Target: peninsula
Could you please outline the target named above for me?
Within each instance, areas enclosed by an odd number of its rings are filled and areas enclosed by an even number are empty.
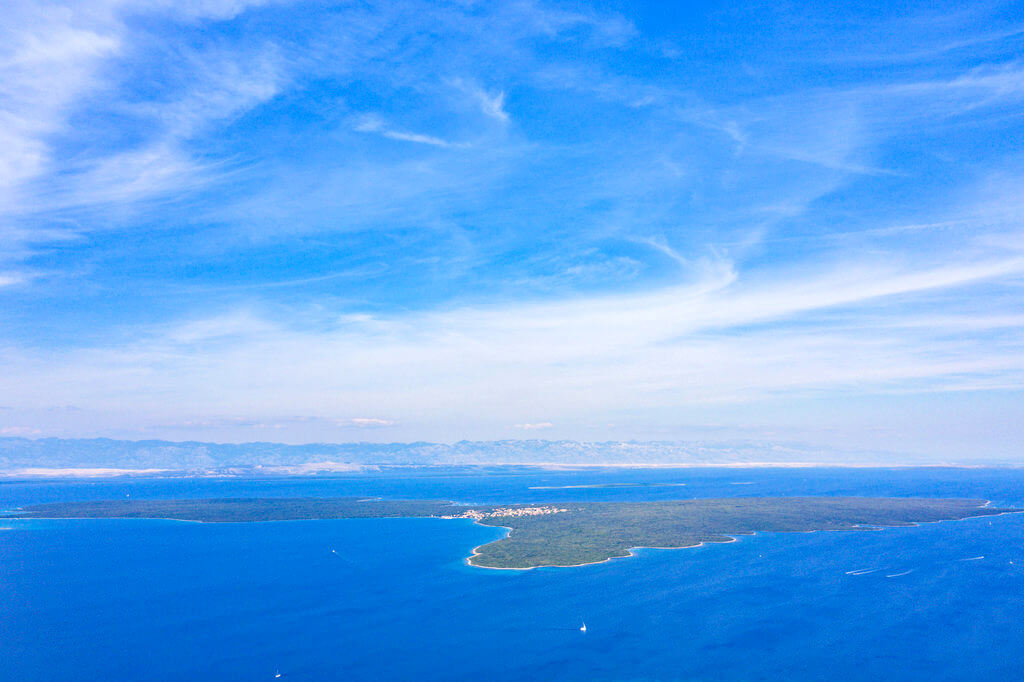
[[[550,566],[578,566],[630,555],[634,547],[679,548],[730,541],[735,536],[763,532],[853,531],[1024,511],[1020,509],[990,507],[984,500],[947,498],[786,497],[749,497],[636,502],[586,502],[465,506],[442,500],[391,500],[350,498],[251,498],[93,501],[35,505],[4,515],[8,518],[155,518],[208,522],[247,522],[363,518],[428,517],[443,519],[467,519],[483,525],[509,528],[508,536],[476,548],[468,559],[470,565],[491,568],[522,569]]]

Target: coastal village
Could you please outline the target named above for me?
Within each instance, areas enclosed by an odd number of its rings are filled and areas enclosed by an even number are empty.
[[[480,520],[485,518],[502,517],[514,517],[537,516],[568,512],[568,509],[551,506],[535,506],[531,507],[499,507],[489,511],[482,511],[478,509],[468,509],[462,513],[453,515],[446,515],[439,517],[445,519],[450,519],[467,518],[475,520]]]

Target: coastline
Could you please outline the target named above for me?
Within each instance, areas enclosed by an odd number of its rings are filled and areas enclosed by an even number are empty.
[[[524,571],[545,568],[572,568],[602,564],[614,560],[632,558],[636,556],[635,550],[642,549],[675,550],[693,549],[711,544],[729,544],[738,541],[740,537],[750,537],[762,533],[792,533],[807,534],[827,532],[880,531],[891,528],[908,528],[953,521],[966,521],[972,519],[991,518],[1004,515],[1024,513],[1020,511],[1009,511],[996,514],[946,519],[931,521],[910,522],[905,525],[868,525],[839,529],[825,529],[801,531],[755,531],[725,535],[729,539],[720,541],[704,541],[694,544],[670,547],[648,546],[641,545],[628,548],[625,555],[613,556],[597,561],[566,565],[549,564],[523,567],[499,567],[485,566],[473,563],[473,558],[482,554],[480,548],[509,537],[514,529],[507,526],[494,526],[473,521],[475,525],[497,528],[503,528],[508,531],[503,537],[472,548],[471,555],[462,560],[469,567],[492,570]],[[991,505],[992,500],[986,500],[978,508],[984,508]]]
[[[812,524],[804,524],[807,529],[775,530],[768,529],[756,530],[740,529],[730,532],[726,529],[717,532],[714,528],[675,533],[663,538],[681,543],[667,546],[640,544],[624,547],[629,538],[623,536],[617,543],[595,544],[589,547],[590,556],[603,556],[603,558],[570,564],[547,564],[492,566],[477,563],[480,557],[487,555],[486,548],[510,537],[517,532],[516,514],[498,514],[496,518],[492,516],[452,516],[438,515],[433,509],[425,514],[417,514],[418,509],[404,509],[404,514],[392,516],[347,516],[330,517],[313,515],[302,518],[285,518],[277,519],[262,517],[239,518],[230,516],[218,518],[204,518],[198,514],[199,518],[185,518],[170,516],[91,516],[85,515],[0,518],[0,522],[20,520],[28,521],[51,520],[63,521],[109,519],[136,521],[170,521],[192,523],[267,523],[293,521],[338,520],[361,518],[393,518],[450,520],[461,519],[470,520],[476,525],[503,529],[504,533],[499,537],[477,545],[471,549],[471,554],[463,559],[464,564],[472,567],[496,570],[532,570],[538,568],[571,568],[603,563],[616,559],[635,557],[639,549],[688,549],[709,544],[726,544],[738,541],[739,537],[761,533],[814,533],[824,531],[843,532],[869,530],[876,531],[892,528],[906,528],[920,526],[926,523],[981,518],[1024,512],[1020,509],[991,509],[991,513],[979,515],[978,510],[990,509],[993,500],[977,499],[961,501],[974,503],[969,507],[961,505],[947,516],[918,521],[905,521],[898,517],[889,517],[890,523],[856,523],[851,519],[842,527],[816,527]],[[526,563],[528,555],[513,551],[492,556],[497,563]],[[553,559],[550,552],[539,551],[538,560]],[[174,511],[169,509],[152,508],[155,513]],[[31,512],[14,509],[7,513]],[[500,522],[513,522],[511,527]],[[762,524],[755,522],[754,528]]]
[[[479,545],[473,548],[470,556],[464,559],[465,564],[474,568],[493,570],[524,571],[542,568],[574,568],[602,564],[614,560],[631,558],[637,556],[634,550],[643,549],[676,550],[697,548],[709,544],[729,544],[738,541],[738,537],[729,535],[727,540],[717,541],[703,541],[694,544],[671,547],[643,546],[636,546],[628,548],[627,553],[619,556],[612,556],[599,561],[587,562],[577,564],[561,565],[548,564],[524,567],[500,567],[484,566],[472,563],[473,558],[480,555],[479,548],[510,536],[513,529],[506,526],[489,526],[475,521],[473,524],[495,528],[503,528],[509,531],[503,538]],[[755,533],[737,535],[754,535]]]

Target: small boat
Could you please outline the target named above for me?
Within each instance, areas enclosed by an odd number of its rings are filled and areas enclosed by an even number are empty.
[[[586,632],[587,631],[587,627],[584,621],[582,624],[580,628],[578,629],[582,632]]]
[[[283,677],[282,676],[282,674],[278,671],[276,671],[274,677],[275,679]]]

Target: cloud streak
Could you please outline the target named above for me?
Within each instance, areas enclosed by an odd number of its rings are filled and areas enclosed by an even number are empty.
[[[393,140],[416,143],[440,147],[458,147],[467,145],[453,143],[438,137],[392,129],[385,124],[380,118],[373,116],[368,116],[355,126],[355,131],[367,133],[375,133]]]

